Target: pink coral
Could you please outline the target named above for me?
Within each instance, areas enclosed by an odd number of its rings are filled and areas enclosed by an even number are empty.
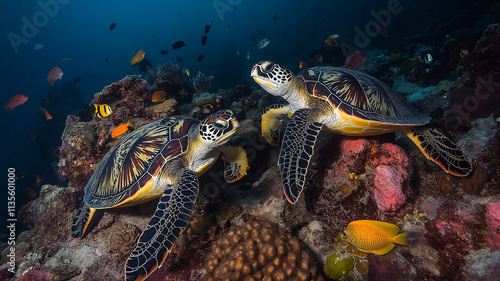
[[[486,217],[487,222],[489,230],[487,234],[487,241],[491,248],[496,249],[500,249],[500,200],[497,198],[490,200],[486,205],[487,212]]]
[[[362,152],[366,149],[369,144],[368,140],[364,138],[342,138],[339,145],[341,150],[342,155],[343,154],[352,153],[357,154]]]
[[[52,280],[51,274],[44,271],[46,270],[45,266],[34,265],[36,266],[32,266],[27,270],[16,276],[18,280],[22,281],[26,280],[27,281],[35,280],[40,281],[48,281]]]
[[[403,183],[407,175],[403,174],[400,170],[391,166],[381,165],[375,169],[374,184],[373,194],[379,209],[386,215],[392,215],[405,203],[406,197],[403,192]]]
[[[409,167],[409,160],[402,148],[397,145],[390,143],[382,143],[379,148],[380,155],[377,157],[372,157],[367,161],[367,165],[371,166],[386,165],[401,165],[403,169]]]

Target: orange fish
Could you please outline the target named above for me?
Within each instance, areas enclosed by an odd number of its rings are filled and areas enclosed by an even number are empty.
[[[155,92],[154,92],[152,96],[152,102],[161,102],[165,100],[166,98],[165,92],[160,90]]]
[[[53,117],[49,114],[47,110],[41,107],[40,107],[43,111],[45,115],[46,119],[47,120],[53,119],[51,118]]]
[[[31,133],[26,136],[30,139],[36,139],[36,135],[35,135]]]
[[[362,68],[367,59],[366,54],[365,54],[360,51],[356,51],[348,57],[346,58],[345,63],[343,66],[340,67],[349,68],[355,70]]]
[[[43,182],[43,178],[39,175],[37,174],[35,177],[35,186],[40,186]]]
[[[138,51],[130,61],[130,64],[131,66],[136,64],[140,62],[144,59],[145,53],[142,49]]]
[[[396,59],[400,58],[400,56],[398,54],[394,53],[390,53],[389,56]]]
[[[24,95],[15,95],[17,96],[13,96],[3,107],[4,110],[9,111],[13,110],[16,106],[24,104],[28,99],[29,98]]]
[[[54,82],[59,79],[60,80],[61,80],[64,73],[63,72],[59,67],[54,67],[49,73],[47,79],[50,84],[51,82],[52,87],[54,86]]]
[[[120,125],[115,128],[112,132],[112,138],[115,138],[119,136],[127,131],[128,131],[128,126],[131,126],[132,124],[130,120],[128,122]]]
[[[32,188],[29,187],[25,189],[25,193],[32,199],[33,199],[37,196],[37,192]]]
[[[307,62],[303,61],[301,61],[299,65],[299,68],[302,69],[308,68],[308,66]]]
[[[333,47],[334,47],[338,46],[338,42],[334,39],[336,38],[331,37],[327,38],[324,42],[326,43],[326,45]]]

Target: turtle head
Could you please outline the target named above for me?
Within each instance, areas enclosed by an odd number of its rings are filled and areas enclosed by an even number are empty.
[[[287,93],[292,81],[292,79],[294,76],[292,72],[286,68],[278,64],[274,63],[270,61],[261,61],[252,68],[251,75],[255,81],[257,83],[266,91],[271,94],[275,96],[283,96]]]
[[[200,137],[205,141],[211,142],[219,144],[225,143],[236,131],[239,126],[239,124],[236,118],[231,110],[221,110],[215,113],[214,113],[206,118],[200,123],[199,130]]]

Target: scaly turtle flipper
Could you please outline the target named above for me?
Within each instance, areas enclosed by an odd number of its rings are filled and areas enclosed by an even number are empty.
[[[195,172],[188,170],[184,170],[176,185],[171,188],[165,190],[159,201],[156,211],[140,237],[137,245],[127,260],[125,267],[126,280],[143,280],[157,268],[161,266],[173,245],[182,232],[188,225],[193,210],[193,206],[197,198],[199,189],[199,184]]]
[[[222,158],[224,162],[224,177],[226,182],[230,183],[234,182],[238,180],[245,175],[248,168],[249,167],[246,153],[244,149],[239,145],[238,141],[233,140],[229,140],[225,145],[221,147],[222,153]]]
[[[282,123],[283,119],[289,115],[290,111],[290,105],[274,104],[267,107],[264,112],[262,116],[261,126],[262,130],[262,135],[266,140],[269,143],[274,146],[278,145],[280,141],[280,130]]]
[[[72,237],[75,238],[81,238],[83,237],[90,222],[96,210],[95,208],[91,208],[89,204],[84,200],[81,204],[79,209],[77,213],[74,218],[72,228]]]
[[[423,127],[418,127],[407,130],[404,130],[405,135],[411,139],[425,156],[437,164],[448,173],[459,177],[467,176],[472,170],[472,165],[465,157],[460,149],[448,138],[436,129]]]
[[[279,164],[285,195],[289,202],[293,204],[296,203],[305,183],[306,175],[309,163],[314,151],[314,146],[323,124],[314,121],[311,115],[311,109],[300,109],[293,114],[288,124],[285,132],[278,162]]]

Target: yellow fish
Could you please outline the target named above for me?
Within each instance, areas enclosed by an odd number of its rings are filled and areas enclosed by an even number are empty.
[[[131,66],[136,64],[140,62],[144,59],[145,53],[142,49],[138,51],[130,61],[130,64]]]
[[[105,104],[94,104],[95,108],[95,112],[97,116],[97,117],[102,118],[106,117],[112,114],[113,113],[111,108],[109,105]]]
[[[469,54],[469,51],[465,49],[462,49],[460,52],[460,58],[463,58]]]
[[[160,90],[155,92],[154,92],[152,96],[152,102],[161,102],[165,100],[166,98],[165,92]]]
[[[186,68],[185,71],[188,76],[192,75],[191,74],[191,69],[190,68]]]
[[[369,220],[360,220],[356,221],[352,221],[347,227],[341,235],[341,238],[358,248],[360,251],[367,252],[379,255],[384,255],[390,251],[395,247],[394,243],[404,245],[408,244],[406,240],[407,235],[406,231],[398,235],[399,227],[393,224],[379,221]]]

